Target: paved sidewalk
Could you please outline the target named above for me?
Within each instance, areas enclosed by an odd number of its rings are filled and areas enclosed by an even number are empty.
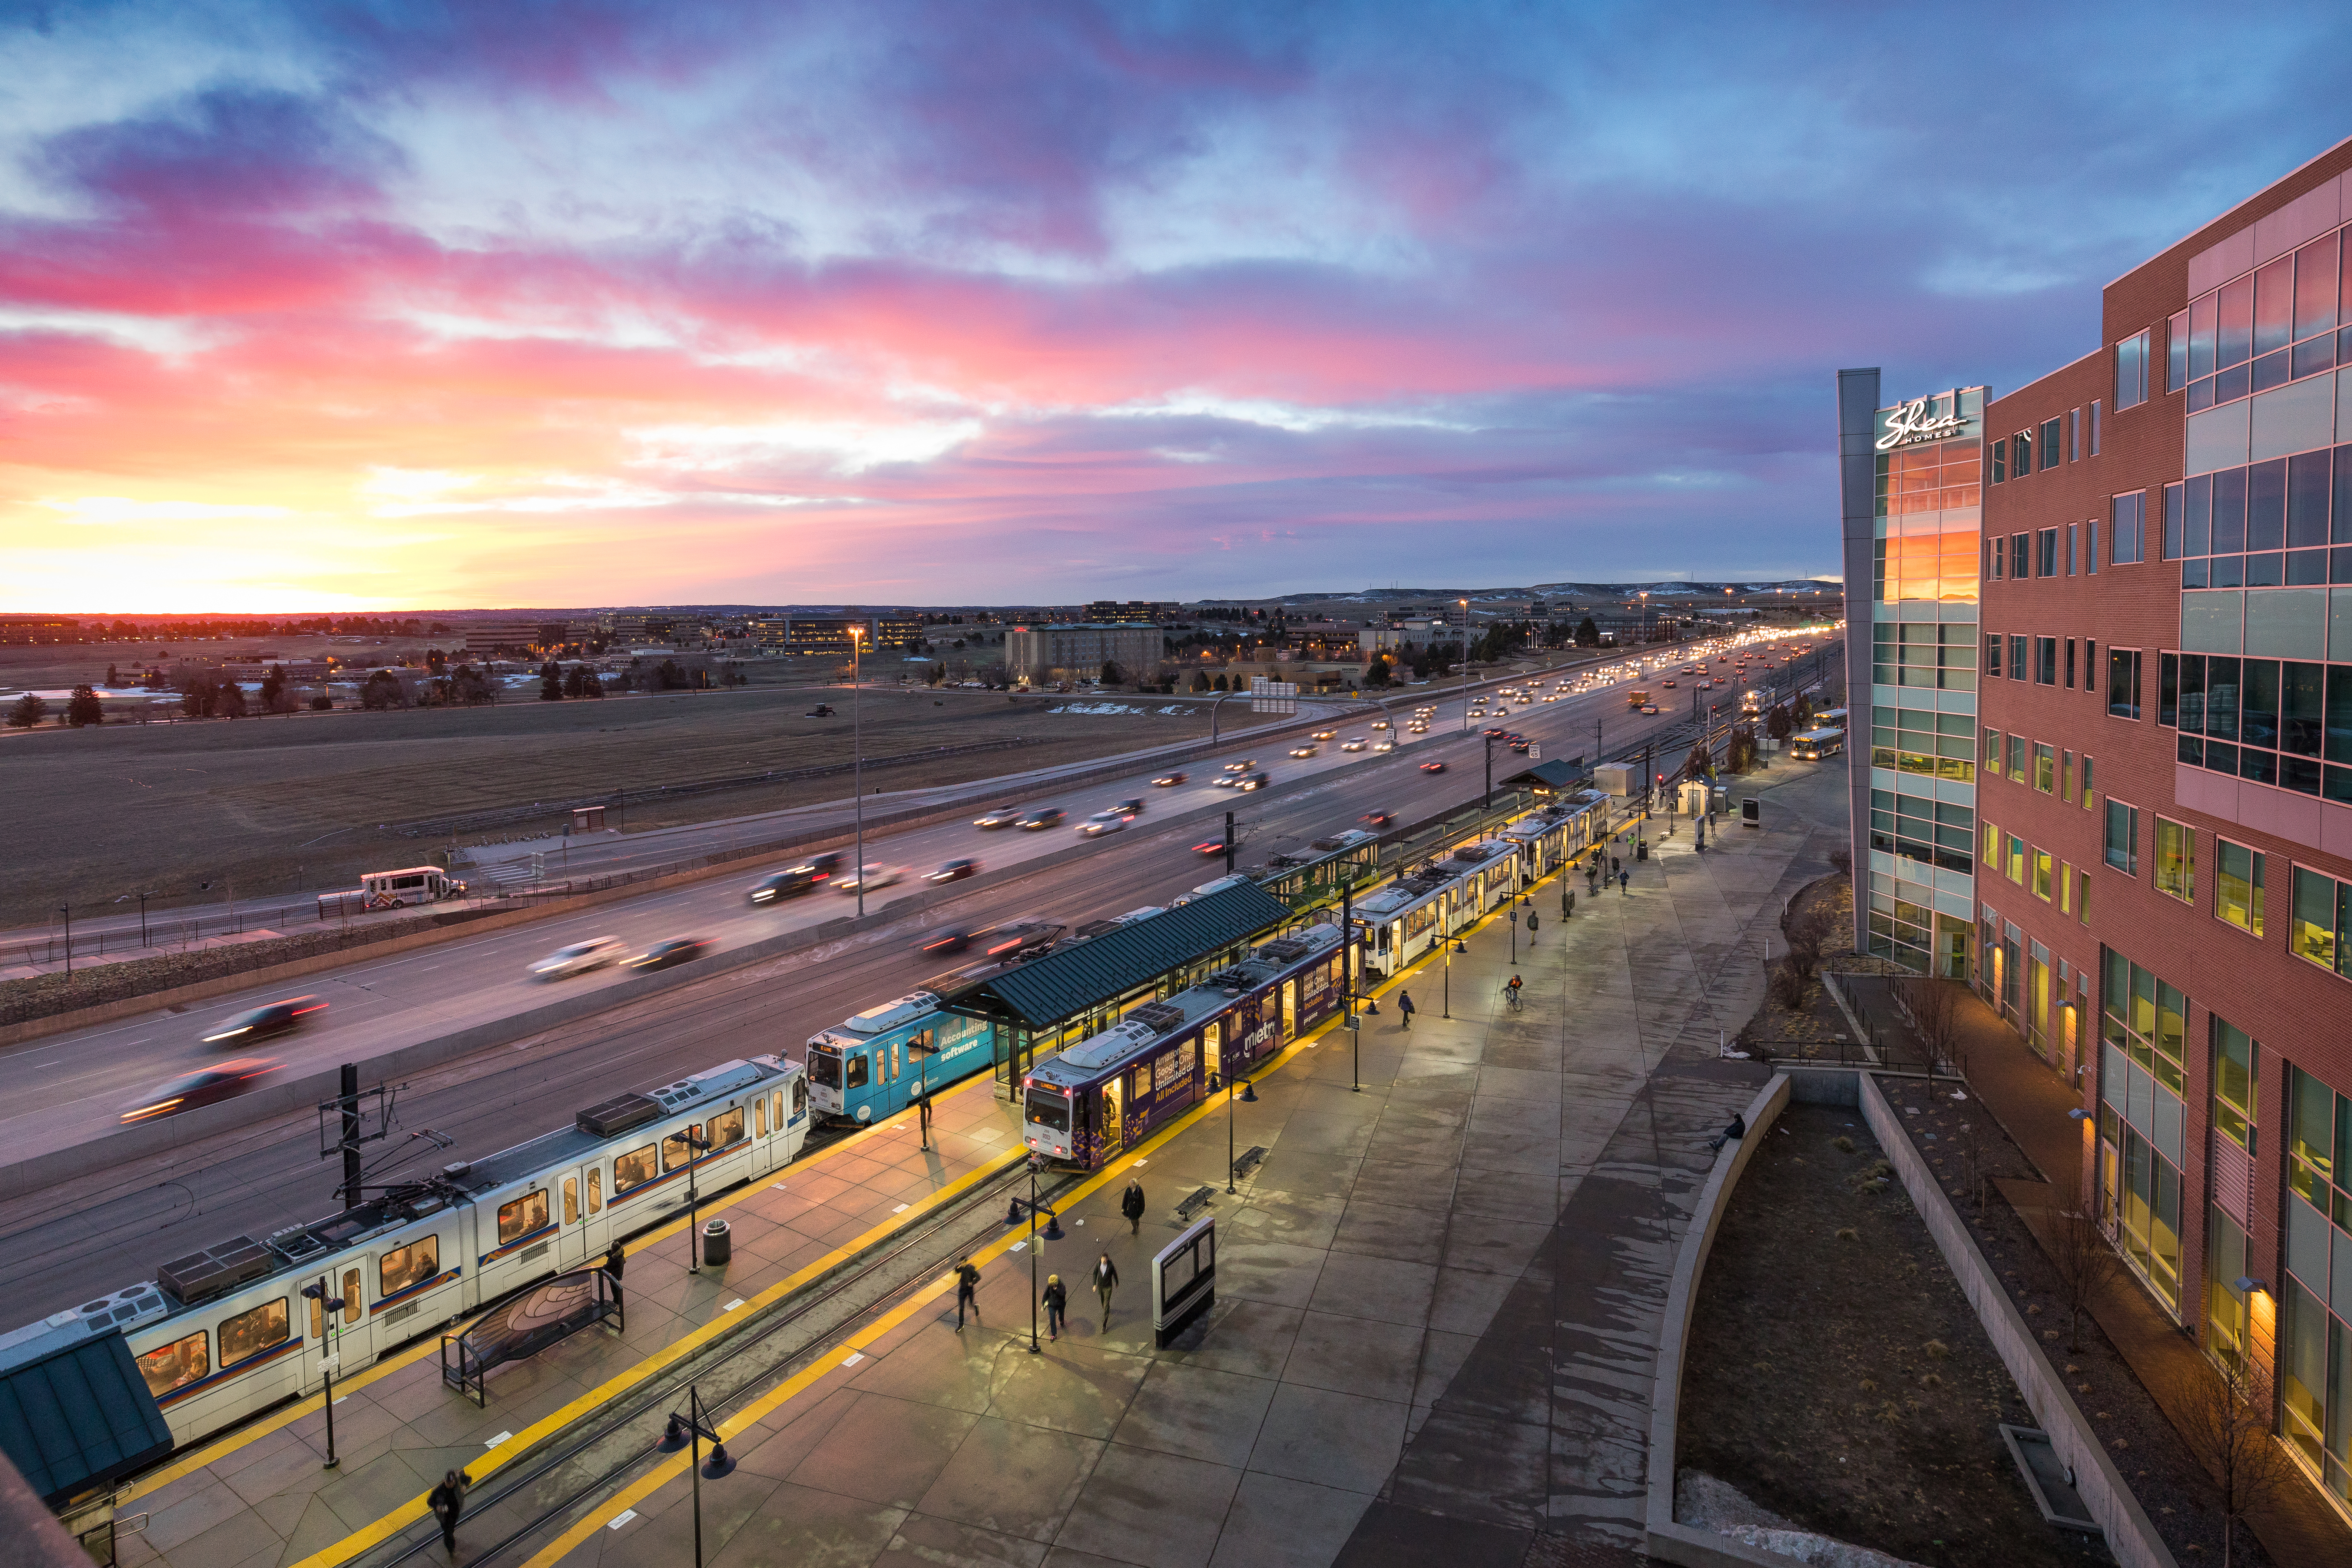
[[[2004,1194],[2046,1249],[2045,1230],[2051,1213],[2073,1207],[2093,1181],[2090,1124],[2070,1119],[2069,1110],[2090,1105],[2088,1075],[2081,1095],[2026,1045],[2021,1037],[1971,990],[1958,986],[1959,1048],[1966,1053],[1969,1086],[2050,1184],[2042,1187],[2016,1180],[2000,1184]],[[2178,1426],[2196,1388],[2213,1374],[2198,1345],[2125,1269],[2092,1303],[2092,1316],[2157,1404]],[[2352,1528],[2307,1485],[2290,1485],[2267,1515],[2249,1522],[2277,1564],[2352,1563]],[[1848,976],[1872,998],[1872,1016],[1904,1030],[1883,977]]]
[[[1525,1010],[1502,1010],[1513,928],[1491,919],[1452,961],[1405,977],[1421,1011],[1407,1034],[1389,987],[1357,1041],[1335,1028],[1257,1079],[1255,1102],[1233,1107],[1233,1144],[1269,1150],[1258,1170],[1225,1197],[1226,1111],[1221,1104],[1062,1208],[1066,1239],[1044,1246],[1041,1264],[1070,1286],[1070,1331],[1030,1356],[1028,1256],[984,1258],[980,1323],[958,1332],[945,1283],[797,1378],[730,1437],[740,1468],[702,1490],[708,1563],[1139,1564],[1520,1563],[1533,1545],[1630,1562],[1643,1504],[1650,1373],[1675,1246],[1712,1155],[1702,1140],[1751,1098],[1765,1069],[1716,1059],[1717,1033],[1744,1021],[1761,994],[1760,941],[1787,891],[1825,870],[1826,839],[1796,816],[1695,855],[1685,828],[1635,868],[1631,892],[1588,897],[1561,922],[1556,882],[1536,892],[1537,940],[1517,934]],[[532,1567],[690,1562],[689,1492],[678,1466],[606,1504],[531,1560]],[[1177,1347],[1154,1352],[1148,1321],[1148,1258],[1180,1228],[1171,1205],[1203,1184],[1217,1190],[1218,1304]],[[1105,1249],[1123,1278],[1107,1326],[1084,1279]],[[1151,1202],[1140,1236],[1130,1236],[1117,1209],[1131,1165]]]
[[[442,1384],[437,1335],[336,1386],[335,1436],[340,1468],[324,1471],[325,1419],[317,1396],[192,1453],[140,1484],[123,1508],[149,1515],[144,1532],[123,1536],[119,1559],[128,1568],[255,1568],[297,1563],[421,1499],[449,1468],[472,1466],[478,1480],[493,1448],[711,1323],[932,1194],[997,1164],[1019,1144],[1010,1108],[990,1098],[986,1081],[936,1101],[933,1152],[920,1152],[911,1115],[701,1205],[702,1219],[722,1215],[730,1223],[734,1257],[728,1266],[688,1274],[685,1215],[630,1242],[625,1277],[626,1333],[590,1329],[493,1376],[483,1408]]]

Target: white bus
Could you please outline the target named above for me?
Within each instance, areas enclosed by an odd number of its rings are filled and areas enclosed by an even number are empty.
[[[1819,761],[1836,755],[1843,751],[1845,734],[1842,729],[1820,728],[1791,736],[1790,745],[1791,757],[1796,760]]]

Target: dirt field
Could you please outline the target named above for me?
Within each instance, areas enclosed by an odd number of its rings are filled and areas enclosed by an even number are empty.
[[[1882,1154],[1855,1110],[1793,1104],[1785,1110],[1742,1176],[1701,1281],[1680,1422],[1679,1467],[1706,1472],[1802,1527],[1923,1564],[2056,1565],[2111,1561],[2098,1539],[2059,1531],[2042,1521],[2000,1436],[1995,1424],[2036,1425],[1898,1182],[1873,1184]]]
[[[424,859],[425,845],[377,826],[604,792],[849,761],[853,749],[846,692],[757,686],[730,691],[379,712],[352,712],[13,733],[0,738],[0,779],[13,805],[11,877],[0,884],[0,926],[40,926],[67,897],[80,910],[134,889],[193,890],[194,882],[234,877],[239,895],[346,886],[362,869]],[[867,757],[1021,737],[1034,743],[882,771],[871,782],[891,793],[1029,770],[1206,735],[1207,705],[1166,698],[1107,698],[1128,712],[1048,712],[1086,700],[921,689],[866,693],[864,749]],[[628,830],[718,818],[846,796],[846,778],[831,776],[627,806]],[[803,716],[818,696],[842,710],[834,721]],[[1249,716],[1226,704],[1222,728],[1245,726]]]

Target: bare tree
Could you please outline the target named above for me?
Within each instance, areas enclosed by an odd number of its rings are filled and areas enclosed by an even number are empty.
[[[2073,1207],[2051,1214],[2044,1245],[2057,1282],[2057,1293],[2069,1313],[2069,1353],[2080,1353],[2080,1327],[2094,1301],[2118,1276],[2118,1258],[2103,1230],[2084,1202],[2078,1180]]]
[[[2299,1479],[2291,1459],[2272,1431],[2272,1392],[2266,1373],[2251,1358],[2242,1356],[2224,1365],[2210,1364],[2168,1412],[2185,1441],[2216,1482],[2224,1518],[2223,1568],[2230,1568],[2238,1522],[2267,1511]]]
[[[1896,1002],[1921,1046],[1931,1086],[1936,1076],[1954,1077],[1953,1059],[1960,1032],[1958,997],[1952,986],[1931,976],[1911,976],[1897,982],[1894,987]]]

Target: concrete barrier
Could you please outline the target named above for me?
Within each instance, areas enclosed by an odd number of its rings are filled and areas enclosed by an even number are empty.
[[[2174,1558],[2042,1352],[2037,1338],[1917,1151],[1871,1074],[1857,1077],[1861,1110],[2012,1378],[2104,1535],[2109,1550],[2122,1568],[2178,1568]]]
[[[1785,1568],[1797,1560],[1677,1522],[1675,1517],[1678,1402],[1692,1313],[1698,1282],[1733,1189],[1762,1137],[1792,1098],[1792,1075],[1776,1072],[1744,1111],[1747,1135],[1725,1148],[1705,1184],[1678,1251],[1662,1324],[1653,1395],[1653,1415],[1648,1442],[1645,1549],[1649,1557],[1694,1568],[1723,1568],[1732,1564]],[[1835,1092],[1835,1082],[1807,1082],[1808,1098]],[[1808,1080],[1826,1076],[1807,1074]]]

